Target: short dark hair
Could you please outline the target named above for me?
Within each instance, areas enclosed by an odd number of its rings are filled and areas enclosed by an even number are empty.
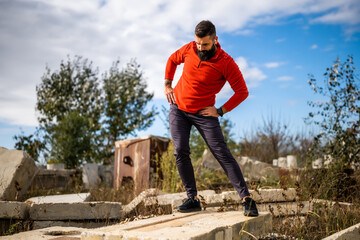
[[[216,30],[215,26],[211,21],[207,20],[204,20],[197,24],[197,25],[195,29],[195,35],[200,38],[207,36],[215,37],[216,35]]]

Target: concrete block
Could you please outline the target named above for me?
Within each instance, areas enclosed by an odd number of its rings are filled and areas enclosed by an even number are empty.
[[[97,239],[105,240],[112,239],[112,240],[119,239],[150,239],[154,240],[159,239],[193,239],[197,240],[210,239],[238,239],[239,232],[243,229],[256,236],[265,234],[272,230],[272,216],[268,213],[260,213],[260,217],[250,218],[243,216],[243,212],[236,211],[222,212],[218,212],[209,210],[193,213],[176,213],[169,215],[158,216],[153,218],[130,222],[124,224],[95,229],[82,233],[82,240]],[[250,236],[243,233],[241,239],[253,239]]]
[[[18,150],[9,150],[4,148],[0,148],[0,200],[11,201],[21,200],[21,199],[28,189],[35,175],[38,170],[33,159],[26,153],[22,151]]]
[[[99,182],[98,165],[95,163],[87,163],[89,164],[84,164],[83,169],[82,177],[85,189],[90,189],[91,187],[95,187]]]
[[[99,171],[99,175],[102,184],[106,184],[108,186],[113,186],[114,180],[114,174],[113,176],[114,168],[114,164],[110,165],[100,165],[98,169]]]
[[[288,168],[292,168],[293,169],[298,168],[297,159],[295,155],[288,155],[287,158],[287,166]]]
[[[279,157],[278,160],[278,166],[281,168],[287,168],[288,166],[287,162],[287,158],[285,157]]]
[[[130,202],[130,203],[123,207],[123,213],[126,215],[135,210],[138,205],[146,200],[147,198],[156,196],[160,194],[163,194],[160,190],[153,188],[145,190],[144,191],[140,193],[137,197]]]
[[[55,226],[64,227],[68,227],[87,228],[98,228],[107,226],[112,224],[112,222],[108,220],[104,221],[98,221],[100,220],[92,221],[88,220],[90,221],[33,221],[32,226],[32,230],[41,229],[50,227]]]
[[[290,188],[285,190],[283,189],[261,189],[257,191],[251,190],[250,191],[252,197],[255,201],[260,203],[269,202],[284,202],[295,201],[296,199],[296,191],[294,188]]]
[[[64,170],[65,168],[65,164],[63,163],[49,163],[46,165],[46,169],[49,170]]]
[[[293,202],[275,203],[271,203],[257,204],[258,211],[265,212],[269,212],[274,216],[293,216],[297,214],[305,215],[308,211],[310,211],[312,206],[311,205],[308,201],[303,201],[305,202]]]
[[[116,219],[122,217],[123,213],[121,203],[111,202],[86,202],[82,203],[52,203],[36,204],[32,204],[30,208],[30,220],[76,220],[99,219]]]
[[[360,239],[360,223],[359,223],[341,231],[334,234],[323,239],[324,240],[351,240]]]
[[[53,203],[69,203],[84,202],[89,201],[91,196],[90,193],[76,193],[78,194],[73,194],[55,195],[43,196],[35,197],[28,199],[25,202],[29,204],[36,203],[34,204]]]
[[[1,237],[1,240],[39,240],[37,239],[46,240],[51,240],[49,239],[56,240],[54,239],[61,240],[76,240],[81,238],[81,233],[84,232],[88,231],[88,229],[72,227],[62,227],[54,226],[56,227],[51,227],[43,229],[28,231],[19,233],[9,236],[5,236]]]
[[[0,201],[0,219],[25,219],[28,217],[29,207],[30,206],[25,203],[21,202],[7,201]]]

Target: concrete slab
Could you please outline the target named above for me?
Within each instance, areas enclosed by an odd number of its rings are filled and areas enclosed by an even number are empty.
[[[83,169],[82,178],[84,185],[85,189],[89,189],[96,186],[100,181],[99,175],[98,172],[98,165],[95,163],[87,163],[89,164],[84,164]]]
[[[41,229],[55,226],[68,227],[88,228],[98,228],[107,226],[115,224],[121,222],[117,220],[114,221],[108,220],[101,221],[101,220],[90,221],[92,220],[85,221],[81,220],[79,221],[33,221],[32,226],[32,230]]]
[[[32,204],[30,208],[30,220],[76,220],[99,219],[114,219],[121,218],[123,214],[122,209],[122,204],[115,202],[86,202],[82,203],[52,203],[36,204]]]
[[[68,203],[85,202],[89,200],[90,200],[90,193],[77,193],[75,194],[53,195],[45,196],[34,197],[26,200],[25,202],[29,204],[36,203],[34,204],[51,203]]]
[[[30,206],[25,203],[21,202],[7,201],[0,201],[0,219],[25,219],[28,217],[29,207]]]
[[[210,210],[191,213],[177,213],[121,224],[111,226],[92,230],[82,233],[81,240],[112,240],[129,239],[133,240],[140,239],[170,239],[180,239],[184,240],[189,239],[197,240],[210,239],[220,240],[225,239],[240,239],[239,234],[241,235],[241,239],[253,239],[248,233],[257,236],[265,234],[272,230],[272,218],[270,213],[260,213],[259,217],[251,218],[243,216],[243,212],[238,211],[218,212]]]
[[[5,148],[0,147],[0,200],[11,201],[17,201],[21,199],[28,189],[36,174],[38,170],[33,159],[26,153],[22,151],[18,150],[9,150]]]
[[[296,200],[296,191],[293,187],[285,190],[283,189],[261,189],[257,191],[251,190],[250,189],[250,193],[253,199],[258,203],[287,202],[291,202]],[[203,207],[216,207],[224,205],[224,204],[239,203],[241,202],[239,194],[235,191],[230,191],[224,192],[217,194],[212,190],[207,190],[203,191],[199,191],[198,194],[202,201]],[[184,199],[187,197],[185,192],[181,193],[169,194],[164,194],[156,196],[145,198],[144,201],[145,206],[157,205],[164,206],[170,206],[174,209],[181,205]]]
[[[360,239],[360,223],[359,223],[341,231],[323,239],[324,240],[351,240]]]
[[[80,240],[81,238],[81,233],[88,231],[88,229],[71,227],[50,227],[48,228],[18,233],[10,236],[6,236],[0,237],[1,240],[36,240],[40,239],[43,240]]]

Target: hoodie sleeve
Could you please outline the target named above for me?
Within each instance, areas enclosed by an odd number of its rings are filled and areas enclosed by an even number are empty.
[[[177,66],[184,62],[185,60],[185,55],[188,50],[190,43],[185,45],[178,50],[173,53],[169,58],[166,65],[165,74],[165,79],[173,80]]]
[[[233,59],[229,56],[229,60],[228,61],[225,65],[224,77],[229,83],[234,92],[232,96],[223,106],[228,112],[232,110],[236,107],[247,98],[249,94],[245,81],[241,72],[238,66]]]

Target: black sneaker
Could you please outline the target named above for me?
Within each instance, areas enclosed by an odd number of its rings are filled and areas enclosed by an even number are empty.
[[[201,211],[201,209],[200,200],[196,199],[193,196],[192,198],[188,198],[182,205],[177,208],[178,211],[181,212],[186,212]]]
[[[249,197],[247,197],[243,203],[244,209],[244,215],[247,216],[255,217],[259,215],[258,212],[255,201]]]

